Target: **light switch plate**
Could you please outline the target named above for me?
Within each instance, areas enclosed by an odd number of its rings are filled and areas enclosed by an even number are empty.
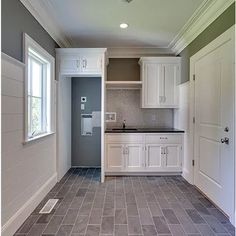
[[[86,101],[87,103],[87,97],[81,97],[81,102],[85,103]]]

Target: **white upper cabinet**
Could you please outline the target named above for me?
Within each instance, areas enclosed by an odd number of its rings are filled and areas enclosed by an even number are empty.
[[[105,63],[103,59],[106,51],[106,49],[87,49],[85,48],[81,49],[75,48],[71,48],[69,49],[58,49],[56,50],[57,54],[57,68],[58,72],[62,75],[75,75],[79,76],[88,75],[94,76],[98,75],[98,76],[102,74],[103,63]]]
[[[178,108],[179,103],[178,98],[179,100],[179,95],[178,86],[180,78],[180,66],[181,58],[177,57],[142,57],[139,62],[141,66],[141,79],[143,83],[142,92],[142,97],[141,104],[142,108]]]
[[[102,67],[102,59],[101,55],[97,54],[86,54],[82,56],[81,61],[81,71],[84,73],[93,73],[97,74],[101,73]]]
[[[75,56],[65,56],[61,58],[60,59],[60,72],[63,74],[71,73],[74,74],[78,73],[80,70],[80,58]]]
[[[141,78],[143,79],[143,83],[142,96],[143,107],[148,108],[154,108],[156,107],[158,102],[159,102],[158,99],[159,94],[158,89],[160,87],[161,69],[161,65],[160,65],[153,63],[146,63],[143,65]]]

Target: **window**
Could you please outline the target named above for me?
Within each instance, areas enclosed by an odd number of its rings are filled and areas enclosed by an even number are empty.
[[[32,39],[26,34],[24,35],[25,45],[25,57],[26,71],[25,96],[26,101],[25,112],[26,110],[25,119],[25,137],[26,141],[28,141],[36,139],[52,133],[52,129],[53,105],[53,94],[54,68],[54,58],[49,54],[40,46]]]

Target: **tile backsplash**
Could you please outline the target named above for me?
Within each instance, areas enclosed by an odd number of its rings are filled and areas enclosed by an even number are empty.
[[[106,98],[107,102],[106,111],[109,112],[117,112],[116,122],[107,123],[107,128],[116,127],[121,127],[123,120],[126,120],[127,127],[173,127],[173,109],[144,109],[140,108],[140,90],[128,90],[123,89],[119,90],[107,90]]]

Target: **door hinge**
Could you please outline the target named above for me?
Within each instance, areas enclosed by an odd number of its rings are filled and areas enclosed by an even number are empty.
[[[193,117],[193,122],[195,125],[195,117]]]
[[[197,80],[196,79],[196,75],[194,73],[193,75],[193,81]]]
[[[192,160],[192,166],[195,166],[195,160]]]

